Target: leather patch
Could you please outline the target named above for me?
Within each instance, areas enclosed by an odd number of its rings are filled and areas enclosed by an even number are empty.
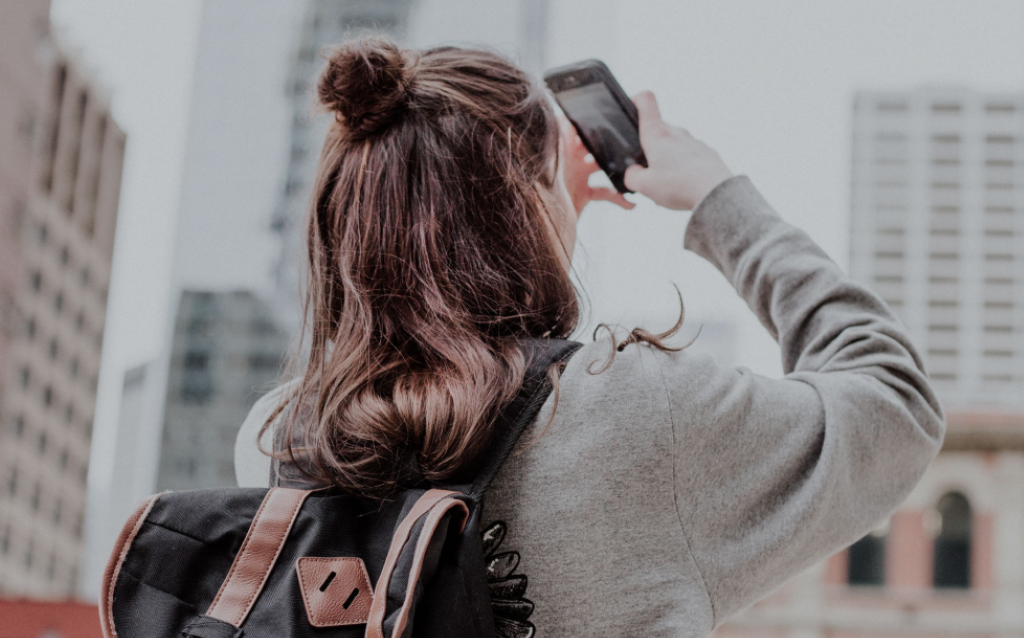
[[[331,558],[305,557],[297,561],[296,570],[304,604],[310,624],[314,627],[333,627],[366,623],[373,599],[373,593],[364,563],[361,558],[345,557]]]

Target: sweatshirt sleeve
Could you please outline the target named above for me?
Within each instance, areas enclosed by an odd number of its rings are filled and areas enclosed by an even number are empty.
[[[772,380],[743,369],[724,369],[708,359],[679,353],[661,359],[672,417],[677,514],[708,590],[716,626],[810,565],[848,545],[878,524],[904,500],[939,450],[944,434],[944,417],[916,351],[898,320],[875,294],[850,280],[806,234],[782,221],[745,176],[728,179],[709,194],[692,215],[684,246],[714,263],[780,344],[785,378]]]

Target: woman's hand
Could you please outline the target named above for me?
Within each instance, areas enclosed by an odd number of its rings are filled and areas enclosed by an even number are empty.
[[[717,153],[708,146],[692,137],[686,130],[671,125],[663,121],[654,95],[647,90],[633,98],[639,113],[640,139],[648,164],[647,168],[637,165],[629,167],[624,175],[627,187],[648,197],[662,207],[677,210],[692,210],[713,188],[733,175]]]
[[[626,209],[632,209],[634,204],[625,199],[622,194],[612,188],[589,186],[589,177],[600,169],[583,144],[572,124],[559,113],[559,121],[562,138],[562,155],[561,159],[564,182],[577,216],[578,217],[588,202],[598,200],[612,202]]]

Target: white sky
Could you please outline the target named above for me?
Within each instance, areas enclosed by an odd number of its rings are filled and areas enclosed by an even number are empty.
[[[594,56],[606,61],[629,93],[649,87],[659,96],[664,116],[716,147],[735,172],[748,174],[785,218],[807,230],[843,266],[847,260],[851,99],[856,89],[901,89],[927,85],[954,85],[989,90],[1024,91],[1024,2],[1017,0],[552,0],[548,58],[552,65]],[[129,135],[97,414],[97,432],[115,417],[124,369],[157,357],[165,335],[185,135],[194,67],[200,0],[53,0],[52,16],[61,33],[112,92],[115,117]],[[675,311],[673,281],[682,287],[689,315],[697,321],[725,318],[739,325],[738,362],[764,373],[778,374],[777,351],[716,270],[681,249],[685,215],[643,208],[627,214],[601,206],[589,211],[580,228],[583,280],[598,283],[590,292],[595,319],[645,323],[652,329],[670,325]],[[433,0],[431,6],[445,8],[447,0]]]

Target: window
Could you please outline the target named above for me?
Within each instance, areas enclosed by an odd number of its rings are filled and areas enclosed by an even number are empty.
[[[22,367],[20,375],[20,380],[22,388],[26,388],[30,385],[31,379],[31,373],[28,367]]]
[[[848,576],[847,581],[849,585],[864,586],[882,586],[885,582],[885,548],[887,533],[887,525],[872,532],[851,545],[848,552],[849,560]]]
[[[18,484],[18,468],[14,467],[11,471],[7,483],[7,490],[9,494],[13,495],[17,492]]]
[[[934,544],[934,566],[933,585],[937,588],[970,588],[970,578],[972,539],[972,518],[970,505],[966,497],[959,493],[954,492],[941,496],[936,507],[941,526]]]
[[[193,351],[185,353],[183,360],[183,365],[185,369],[192,371],[205,371],[207,368],[209,360],[209,354],[206,352]]]
[[[42,284],[42,274],[38,271],[34,271],[31,276],[31,286],[33,290],[37,292],[40,291]]]

